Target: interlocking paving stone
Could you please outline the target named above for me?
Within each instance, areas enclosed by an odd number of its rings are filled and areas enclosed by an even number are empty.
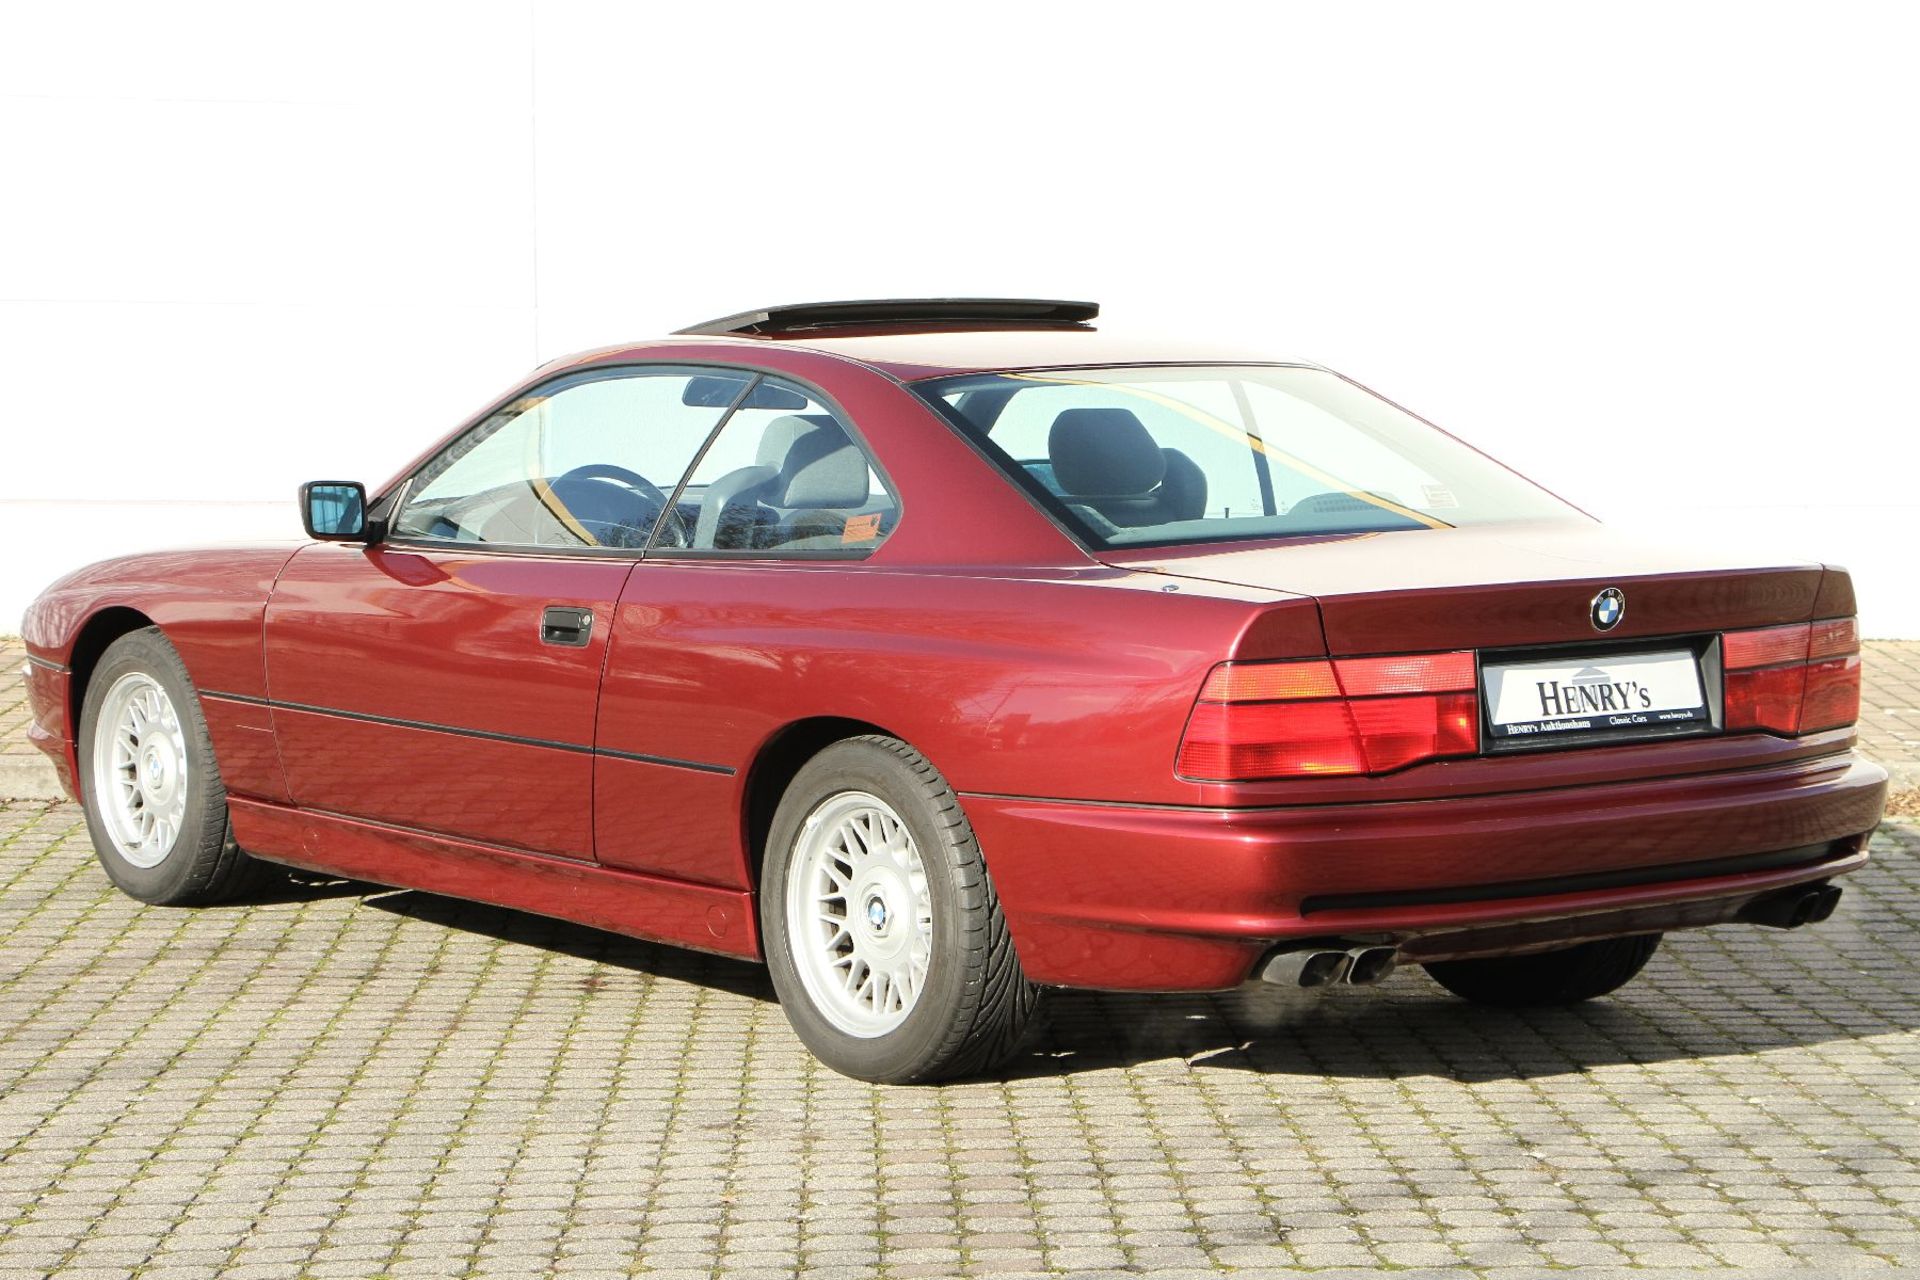
[[[16,755],[38,757],[39,753],[26,740],[26,729],[29,717],[23,671],[27,653],[19,638],[0,636],[0,756]]]
[[[1374,991],[1289,999],[1259,989],[1201,997],[1059,996],[1031,1053],[1005,1078],[920,1090],[873,1089],[824,1072],[790,1036],[760,970],[446,899],[343,885],[289,890],[279,900],[191,913],[142,908],[108,889],[72,805],[0,804],[0,1280],[29,1276],[935,1275],[1266,1274],[1296,1268],[1461,1268],[1515,1278],[1571,1267],[1705,1268],[1879,1269],[1920,1245],[1919,824],[1889,823],[1834,922],[1793,935],[1731,928],[1673,939],[1641,981],[1613,1000],[1555,1014],[1501,1014],[1457,1004],[1414,973]],[[1869,642],[1861,746],[1877,758],[1920,757],[1920,643]],[[27,754],[20,683],[0,677],[0,754]],[[0,641],[0,674],[18,672],[18,645]]]
[[[1375,989],[1293,997],[1258,988],[1205,996],[1057,995],[1044,1033],[1006,1076],[933,1088],[893,1089],[847,1081],[814,1064],[784,1024],[762,970],[500,910],[357,885],[293,886],[272,900],[189,912],[143,907],[109,888],[72,805],[0,805],[0,1277],[844,1276],[1277,1274],[1293,1269],[1456,1269],[1516,1278],[1571,1268],[1876,1270],[1910,1259],[1920,1225],[1920,824],[1888,823],[1833,921],[1795,934],[1731,927],[1672,938],[1641,980],[1616,997],[1571,1010],[1520,1014],[1470,1008],[1410,971]]]
[[[60,797],[58,783],[50,762],[26,738],[30,717],[23,674],[25,650],[19,638],[0,636],[0,801],[15,799],[52,800]]]
[[[1896,791],[1920,790],[1920,641],[1866,641],[1863,646],[1862,668],[1863,686],[1859,733],[1860,748],[1864,754],[1887,765],[1893,776]]]

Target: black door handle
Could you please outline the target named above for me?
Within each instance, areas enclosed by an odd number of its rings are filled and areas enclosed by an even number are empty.
[[[594,616],[591,609],[567,606],[549,606],[543,609],[540,627],[540,638],[543,643],[568,647],[585,647],[589,642]]]

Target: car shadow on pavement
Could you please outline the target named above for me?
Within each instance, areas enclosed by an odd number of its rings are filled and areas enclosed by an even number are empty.
[[[1779,1048],[1861,1040],[1920,1027],[1920,989],[1912,983],[1913,925],[1892,903],[1863,902],[1831,927],[1784,935],[1744,929],[1672,936],[1639,979],[1613,996],[1565,1008],[1510,1010],[1474,1006],[1448,994],[1417,968],[1403,969],[1377,987],[1287,993],[1255,982],[1226,992],[1150,995],[1053,990],[1020,1055],[991,1078],[1012,1080],[1117,1068],[1236,1071],[1283,1077],[1396,1079],[1427,1076],[1466,1082],[1532,1079],[1612,1066],[1742,1056]],[[763,1003],[776,999],[767,971],[759,964],[657,944],[524,912],[418,892],[336,881],[290,888],[288,897],[362,894],[365,905],[414,920],[567,955],[631,974],[715,989]],[[588,969],[578,981],[591,991],[619,982],[618,976]]]
[[[302,872],[271,877],[250,891],[222,901],[221,906],[245,907],[295,904],[321,901],[329,899],[366,895],[383,891],[377,886],[362,882]]]
[[[1615,1065],[1706,1059],[1900,1032],[1920,1026],[1920,1008],[1911,999],[1835,1010],[1817,993],[1794,994],[1764,977],[1738,971],[1724,990],[1686,992],[1684,984],[1644,983],[1603,999],[1563,1008],[1511,1010],[1475,1006],[1454,998],[1417,970],[1396,975],[1380,988],[1297,995],[1252,987],[1204,995],[1131,995],[1057,991],[1047,1005],[1047,1022],[1000,1077],[1011,1079],[1157,1063],[1194,1071],[1233,1070],[1278,1076],[1396,1079],[1429,1076],[1470,1083],[1560,1075]]]
[[[411,890],[391,890],[362,885],[366,905],[407,918],[552,951],[639,974],[719,989],[743,997],[772,1003],[776,997],[765,967],[756,963],[654,943],[530,913]],[[592,974],[581,980],[592,990],[605,984],[605,979]]]

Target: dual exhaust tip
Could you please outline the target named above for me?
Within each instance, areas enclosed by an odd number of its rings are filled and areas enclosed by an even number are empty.
[[[1751,900],[1741,908],[1736,918],[1743,922],[1784,929],[1792,929],[1822,922],[1832,915],[1842,895],[1841,888],[1828,884],[1798,886]]]
[[[1340,984],[1362,986],[1378,983],[1398,967],[1398,952],[1394,946],[1367,946],[1342,950],[1312,949],[1282,952],[1271,956],[1261,968],[1259,976],[1265,982],[1288,988],[1312,988]]]
[[[1310,947],[1271,954],[1258,971],[1261,981],[1286,988],[1305,989],[1339,984],[1361,986],[1378,984],[1398,967],[1398,950],[1389,944],[1346,948]],[[1832,915],[1843,893],[1840,888],[1826,883],[1807,886],[1798,886],[1756,898],[1743,905],[1735,918],[1744,922],[1785,929],[1798,928],[1822,922]]]

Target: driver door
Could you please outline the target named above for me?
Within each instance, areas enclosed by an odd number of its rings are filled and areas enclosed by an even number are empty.
[[[574,374],[521,395],[460,434],[402,485],[387,511],[388,536],[373,545],[323,543],[304,548],[288,563],[271,596],[265,627],[268,683],[276,731],[293,801],[305,808],[430,834],[584,860],[593,858],[592,796],[596,706],[614,605],[657,522],[670,543],[678,517],[662,508],[700,448],[750,381],[749,374],[630,366]]]

